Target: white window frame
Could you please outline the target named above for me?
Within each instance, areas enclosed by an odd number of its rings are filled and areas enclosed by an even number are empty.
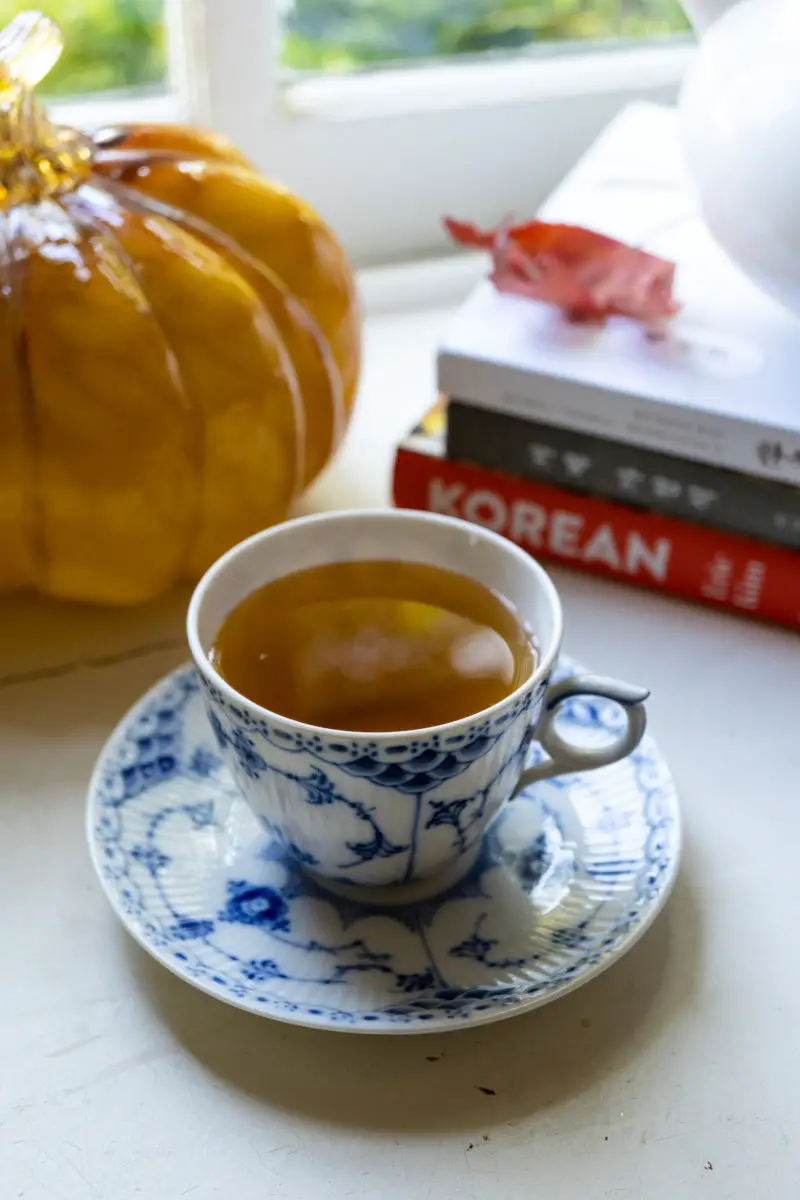
[[[414,67],[341,77],[283,81],[277,71],[281,0],[166,0],[170,42],[170,93],[161,97],[100,99],[58,106],[58,116],[87,126],[127,119],[194,120],[227,134],[266,172],[301,193],[327,217],[358,264],[405,261],[443,253],[447,245],[439,221],[445,213],[489,224],[510,213],[528,217],[605,124],[630,99],[672,102],[692,51],[689,45],[656,42],[640,47]]]

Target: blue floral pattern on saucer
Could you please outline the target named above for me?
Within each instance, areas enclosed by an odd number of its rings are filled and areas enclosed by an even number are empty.
[[[114,910],[141,945],[174,973],[220,999],[260,1014],[301,1024],[367,1032],[414,1033],[487,1022],[545,1004],[600,973],[630,947],[662,907],[676,874],[680,847],[679,809],[671,776],[650,737],[627,760],[593,772],[542,783],[506,806],[490,827],[474,863],[459,882],[437,897],[403,907],[368,904],[328,892],[252,815],[222,763],[193,668],[181,668],[159,683],[122,721],[98,759],[88,798],[88,834],[93,861]],[[562,709],[572,739],[594,745],[618,730],[619,712],[613,704],[576,699]],[[431,817],[457,826],[461,816],[450,805]],[[327,804],[324,775],[315,793],[310,802]],[[555,679],[581,669],[563,659]],[[369,812],[361,818],[369,836]]]

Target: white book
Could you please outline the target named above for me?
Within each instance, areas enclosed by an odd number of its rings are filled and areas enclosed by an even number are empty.
[[[488,281],[479,285],[458,313],[438,352],[438,386],[441,393],[484,407],[750,474],[800,485],[800,323],[752,285],[714,243],[697,214],[697,205],[681,162],[674,109],[639,103],[624,110],[607,128],[539,212],[542,219],[583,225],[678,263],[675,294],[682,307],[661,341],[637,322],[615,317],[602,326],[570,324],[555,307],[498,293]]]

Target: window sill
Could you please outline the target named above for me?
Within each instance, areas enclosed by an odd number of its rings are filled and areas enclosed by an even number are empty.
[[[435,309],[451,308],[460,304],[474,286],[487,272],[487,255],[480,253],[464,253],[385,266],[363,268],[357,272],[357,284],[364,314],[367,319],[396,315],[411,315]]]
[[[51,111],[56,121],[88,128],[122,122],[196,120],[230,136],[262,171],[286,184],[323,213],[358,266],[445,254],[448,248],[440,217],[448,213],[491,225],[508,213],[529,217],[608,122],[631,100],[673,103],[682,74],[694,51],[691,43],[679,40],[627,48],[489,61],[456,62],[422,68],[303,80],[272,91],[260,55],[242,66],[240,30],[234,38],[227,17],[222,27],[232,35],[205,70],[174,67],[175,90],[147,96],[120,93],[53,103]],[[263,7],[236,0],[240,20]]]
[[[562,97],[590,96],[594,94],[674,86],[679,82],[693,54],[694,44],[684,39],[665,39],[661,44],[594,50],[585,53],[563,52],[546,57],[530,55],[509,60],[463,61],[347,75],[311,78],[285,86],[282,97],[286,117],[333,121],[382,119],[395,116],[451,110],[469,110]]]
[[[190,120],[188,105],[174,92],[164,91],[151,94],[139,94],[135,92],[101,93],[96,96],[88,95],[65,100],[51,100],[47,106],[49,116],[57,123],[88,131],[102,127],[125,123],[147,123],[178,122]]]

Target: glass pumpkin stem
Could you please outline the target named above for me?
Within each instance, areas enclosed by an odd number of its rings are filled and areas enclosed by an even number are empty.
[[[92,156],[90,141],[77,131],[52,125],[35,99],[32,88],[49,72],[60,56],[63,44],[58,26],[38,12],[26,12],[17,16],[0,33],[0,209],[19,203],[39,200],[53,194],[74,189],[88,174]]]
[[[37,12],[24,12],[15,17],[0,33],[0,93],[10,88],[19,87],[32,88],[48,74],[61,55],[63,43],[59,28],[51,20]]]

